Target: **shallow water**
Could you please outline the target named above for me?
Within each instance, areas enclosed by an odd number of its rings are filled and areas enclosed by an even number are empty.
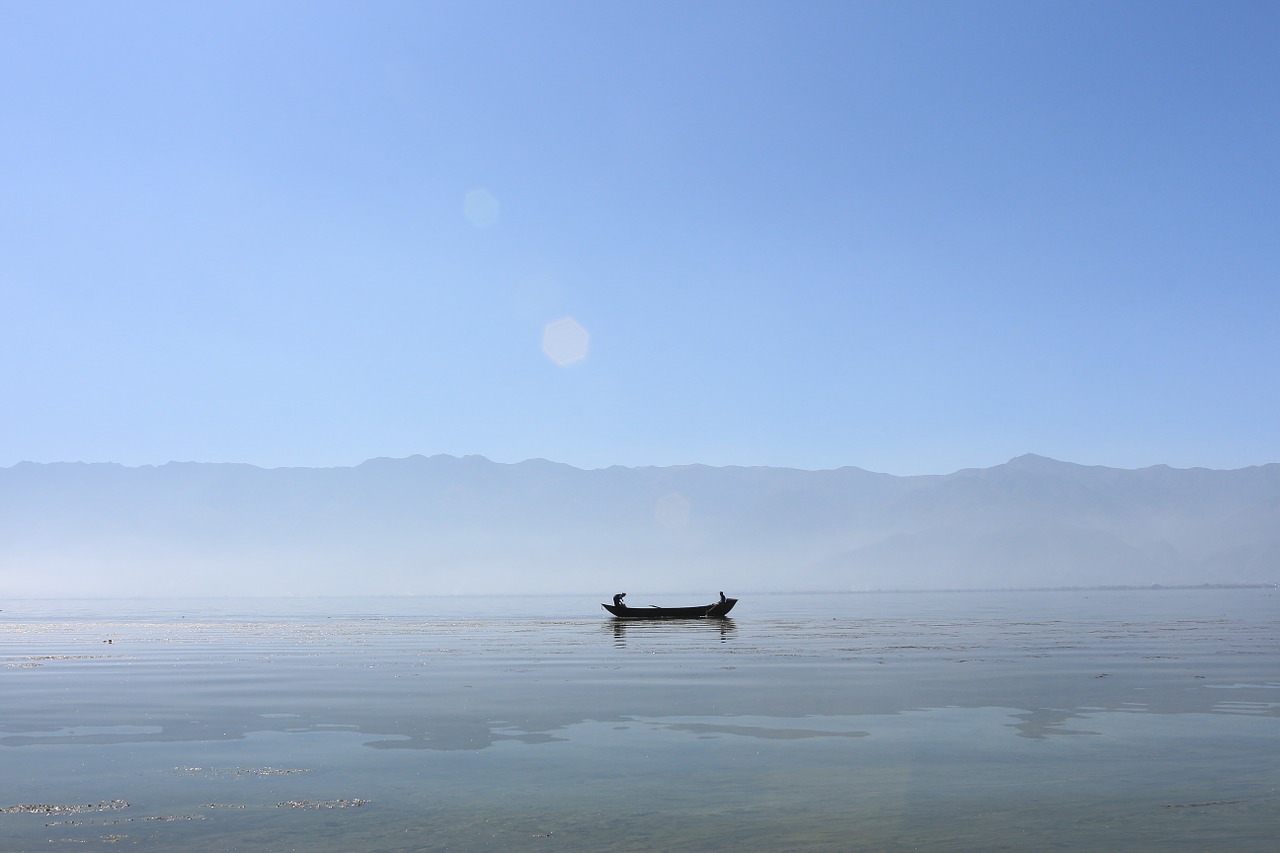
[[[728,621],[650,623],[614,621],[589,597],[7,602],[0,619],[0,848],[7,851],[59,851],[119,844],[145,849],[300,851],[555,850],[1096,850],[1270,850],[1280,833],[1280,598],[1274,590],[744,596]]]

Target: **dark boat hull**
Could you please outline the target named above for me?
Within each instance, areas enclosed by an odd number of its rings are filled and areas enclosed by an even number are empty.
[[[681,619],[722,618],[726,616],[737,602],[737,598],[726,598],[723,602],[691,607],[660,607],[638,608],[602,604],[602,607],[616,617],[630,619]]]

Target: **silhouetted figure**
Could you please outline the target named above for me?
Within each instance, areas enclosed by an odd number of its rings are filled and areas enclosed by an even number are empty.
[[[724,592],[720,590],[719,595],[720,597],[719,602],[722,604],[726,602],[727,600]]]
[[[615,607],[621,607],[625,606],[623,600],[626,595],[625,591],[624,593],[618,593],[613,596],[613,602]]]

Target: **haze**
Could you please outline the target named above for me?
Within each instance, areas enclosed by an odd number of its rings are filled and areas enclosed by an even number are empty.
[[[474,457],[439,456],[373,460],[349,469],[263,469],[245,465],[176,463],[134,468],[101,464],[24,464],[0,470],[0,566],[0,594],[22,596],[311,595],[547,593],[627,591],[640,596],[679,591],[706,601],[717,591],[856,590],[1275,583],[1280,557],[1280,464],[1231,471],[1179,470],[1161,466],[1135,471],[1083,466],[1027,455],[989,469],[904,478],[847,468],[829,471],[693,466],[584,470],[539,459],[511,465]]]

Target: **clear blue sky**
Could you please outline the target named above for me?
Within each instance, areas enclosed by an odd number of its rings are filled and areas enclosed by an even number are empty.
[[[227,2],[0,3],[0,461],[239,461],[270,467],[348,465],[376,456],[477,453],[507,463],[537,456],[584,467],[689,463],[866,468],[904,475],[989,466],[1028,451],[1086,464],[1232,468],[1280,460],[1280,4],[1272,2]],[[561,367],[543,352],[546,326],[568,316],[589,336],[585,358]]]

